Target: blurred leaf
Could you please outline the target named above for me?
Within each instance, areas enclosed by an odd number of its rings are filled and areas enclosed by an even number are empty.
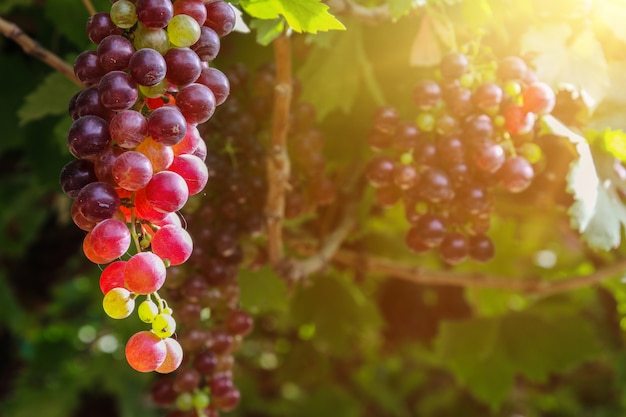
[[[74,0],[54,0],[45,2],[45,14],[52,24],[54,24],[54,28],[64,35],[70,41],[80,48],[84,48],[90,44],[90,42],[86,34],[85,29],[89,14],[83,2]]]
[[[422,19],[418,32],[413,42],[413,44],[409,58],[409,62],[411,66],[424,67],[430,67],[439,64],[443,55],[442,49],[437,36],[432,27],[430,14],[425,14]]]
[[[297,1],[285,0],[241,0],[240,4],[247,13],[251,16],[260,19],[275,19],[281,16],[284,17],[288,24],[294,31],[299,32],[317,33],[318,31],[339,30],[345,30],[344,25],[332,15],[328,11],[328,6],[318,0],[301,0]]]
[[[590,29],[578,30],[574,31],[571,26],[565,23],[553,23],[538,27],[533,27],[523,36],[521,49],[523,53],[537,54],[533,61],[537,69],[538,78],[556,87],[562,83],[569,83],[589,94],[592,100],[592,107],[597,106],[606,96],[609,90],[609,75],[607,62],[601,44]]]
[[[3,1],[0,5],[0,13],[6,13],[10,11],[14,8],[20,6],[29,6],[32,2],[32,0],[3,0]]]
[[[403,16],[408,14],[412,8],[416,7],[414,0],[389,0],[389,9],[392,19],[396,20]]]
[[[284,27],[284,21],[279,18],[270,20],[254,19],[250,22],[250,28],[255,29],[256,31],[256,39],[258,43],[264,46],[267,46],[282,34]]]
[[[604,24],[609,27],[616,37],[620,39],[622,42],[626,42],[626,26],[623,24],[626,19],[626,4],[620,0],[603,0],[601,1],[597,1],[595,5],[595,12],[598,17],[603,20]]]
[[[463,1],[463,21],[472,27],[485,27],[493,17],[493,12],[488,0],[476,0],[472,1]]]
[[[54,72],[49,75],[29,94],[25,97],[23,105],[18,109],[18,117],[22,126],[29,122],[36,120],[49,115],[56,115],[67,114],[68,103],[74,94],[79,91],[79,87],[62,74],[58,72]]]
[[[240,301],[243,308],[250,311],[254,314],[261,314],[271,312],[286,312],[288,305],[287,287],[284,280],[279,277],[270,267],[266,267],[255,271],[244,269],[241,270],[238,278],[240,289]]]

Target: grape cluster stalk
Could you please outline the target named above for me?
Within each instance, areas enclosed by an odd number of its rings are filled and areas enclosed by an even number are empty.
[[[415,252],[424,253],[436,247],[445,263],[457,264],[469,258],[479,262],[490,261],[495,254],[494,243],[488,235],[495,192],[520,193],[528,188],[543,157],[541,149],[535,142],[540,130],[540,118],[552,111],[556,103],[555,93],[548,85],[538,80],[535,72],[518,56],[509,56],[483,68],[461,52],[451,52],[441,60],[437,77],[420,80],[414,88],[412,98],[417,109],[412,120],[403,121],[398,110],[390,105],[377,110],[367,143],[378,154],[371,159],[366,168],[366,175],[375,192],[377,202],[386,208],[402,201],[410,227],[406,235],[406,245]]]
[[[171,306],[159,293],[171,268],[184,263],[191,257],[194,245],[177,212],[183,208],[189,197],[200,193],[208,181],[209,172],[205,163],[207,148],[197,127],[210,119],[229,94],[228,80],[223,73],[208,65],[220,51],[220,38],[233,30],[235,23],[235,11],[222,0],[206,3],[200,0],[117,0],[112,2],[109,12],[95,13],[87,22],[86,33],[97,48],[80,53],[74,63],[74,73],[85,87],[71,99],[68,110],[73,122],[67,136],[69,151],[76,159],[64,166],[60,174],[61,188],[73,201],[71,215],[76,225],[87,232],[83,244],[84,255],[95,264],[107,264],[100,276],[104,312],[115,320],[131,316],[137,303],[137,315],[150,327],[131,336],[125,347],[126,359],[131,367],[140,372],[170,373],[180,367],[183,359],[183,346],[176,337],[176,323]]]

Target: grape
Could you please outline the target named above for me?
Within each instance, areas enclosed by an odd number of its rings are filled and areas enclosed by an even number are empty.
[[[220,38],[214,30],[204,26],[201,28],[200,35],[195,43],[189,46],[197,54],[202,61],[209,62],[214,60],[218,54],[221,46]]]
[[[451,201],[454,197],[455,193],[449,178],[445,172],[441,170],[433,168],[430,168],[423,172],[421,177],[419,191],[418,189],[420,195],[423,199],[432,203],[439,203]]]
[[[127,361],[132,368],[140,372],[148,372],[156,370],[164,361],[167,354],[167,347],[164,341],[152,332],[148,331],[140,331],[132,336],[128,341],[125,348],[125,354]]]
[[[174,382],[174,389],[181,393],[186,393],[194,391],[198,386],[200,382],[200,375],[198,371],[192,368],[187,368],[180,371],[176,376]]]
[[[419,174],[417,170],[414,166],[410,165],[400,165],[396,167],[394,174],[394,182],[396,186],[403,190],[407,190],[416,186],[419,180]]]
[[[111,140],[109,133],[109,124],[103,119],[97,116],[88,115],[78,118],[72,125],[68,133],[67,141],[69,149],[73,156],[80,159],[92,159],[102,152],[108,147]]]
[[[173,6],[171,0],[136,0],[136,11],[138,20],[145,26],[149,28],[163,28],[168,25],[169,21],[173,16]]]
[[[249,314],[244,311],[240,310],[233,310],[228,316],[226,320],[226,327],[231,334],[235,336],[239,335],[243,336],[248,334],[252,330],[253,324],[253,319]]]
[[[112,168],[112,174],[114,179],[118,186],[127,190],[135,191],[145,187],[151,179],[153,174],[153,168],[149,159],[142,153],[135,151],[128,151],[121,154],[115,161]]]
[[[174,339],[170,338],[165,338],[164,340],[166,347],[166,356],[163,362],[160,366],[155,369],[156,372],[164,374],[172,372],[179,368],[182,362],[183,358],[183,350],[179,342]]]
[[[230,84],[228,78],[219,69],[211,67],[201,69],[201,74],[195,82],[206,86],[210,88],[214,95],[216,104],[217,105],[223,104],[230,92]]]
[[[536,118],[534,113],[527,112],[519,105],[511,105],[504,111],[505,122],[504,126],[507,131],[515,135],[522,135],[530,133],[534,126]]]
[[[523,93],[523,109],[527,112],[531,112],[535,114],[542,115],[550,113],[554,109],[556,102],[556,95],[550,86],[542,82],[532,82]]]
[[[147,127],[147,131],[154,141],[169,146],[175,145],[183,139],[186,133],[186,127],[187,123],[181,111],[175,106],[170,105],[161,107],[153,111],[148,120]]]
[[[135,198],[134,202],[135,210],[135,214],[137,218],[148,221],[153,223],[161,221],[165,219],[168,214],[162,212],[156,211],[152,205],[147,201],[145,193],[145,187],[135,192]]]
[[[79,210],[77,201],[73,201],[71,208],[71,216],[74,223],[81,229],[85,231],[90,231],[97,223],[97,222],[89,220],[82,215]]]
[[[98,90],[101,104],[108,109],[115,111],[119,111],[128,109],[134,105],[138,97],[137,85],[130,75],[122,71],[111,71],[103,76],[98,85]]]
[[[80,117],[90,115],[97,116],[107,121],[111,121],[115,114],[114,112],[104,107],[101,103],[97,87],[93,86],[85,89],[79,93],[76,99],[76,113],[78,117],[76,120]]]
[[[453,79],[457,79],[461,77],[467,71],[469,64],[467,57],[463,54],[458,52],[450,52],[444,56],[441,62],[439,67],[442,74],[444,78]]]
[[[146,137],[136,148],[136,151],[140,152],[146,156],[150,161],[153,168],[154,173],[165,170],[171,165],[174,159],[174,152],[172,147],[159,143],[150,137]]]
[[[203,141],[197,128],[195,124],[187,124],[187,131],[184,137],[180,142],[176,144],[171,147],[175,156],[179,156],[185,154],[190,154],[194,152],[198,147],[201,141]],[[190,189],[190,195],[195,194],[191,192],[191,186]],[[207,178],[208,176],[208,169],[207,171]],[[206,169],[206,165],[202,164],[204,165]]]
[[[188,188],[183,178],[177,173],[169,171],[162,171],[155,174],[145,188],[147,201],[151,204],[154,209],[165,213],[174,212],[182,208],[188,198]]]
[[[178,92],[177,97],[176,106],[178,107],[188,123],[199,124],[208,121],[215,111],[216,105],[216,100],[211,90],[207,87],[201,84],[194,83],[184,87]]]
[[[142,86],[155,86],[165,79],[166,72],[167,68],[165,60],[159,52],[150,48],[144,48],[136,51],[129,60],[129,71],[135,82]]]
[[[101,273],[99,282],[102,293],[106,294],[110,291],[115,288],[124,288],[124,277],[123,277],[126,261],[121,261],[116,261],[108,265]]]
[[[149,294],[158,290],[164,283],[166,275],[166,269],[164,263],[158,256],[151,252],[141,252],[132,256],[127,262],[124,272],[124,278],[126,286],[129,290],[138,294]]]
[[[100,42],[97,49],[97,55],[100,66],[105,72],[108,72],[118,70],[126,70],[133,55],[135,50],[131,42],[121,35],[109,35]]]
[[[503,59],[499,62],[498,69],[497,73],[499,78],[505,81],[516,80],[521,80],[525,79],[528,68],[525,62],[521,58],[514,56],[510,56]]]
[[[171,19],[168,25],[167,30],[170,41],[174,46],[181,47],[189,47],[195,43],[200,39],[201,30],[200,29],[200,24],[192,17],[185,14],[178,14]]]
[[[446,262],[450,264],[457,264],[466,259],[469,253],[469,245],[466,236],[458,232],[450,232],[445,235],[439,247],[441,256],[444,260]]]
[[[117,287],[112,289],[105,294],[103,300],[103,309],[108,316],[115,319],[122,319],[128,317],[132,312],[134,310],[135,302],[133,294],[124,288]]]
[[[95,173],[99,181],[104,182],[117,187],[117,183],[115,181],[113,177],[112,170],[113,165],[117,159],[124,151],[117,147],[108,147],[105,151],[98,155],[94,162],[94,167]]]
[[[414,252],[419,254],[427,252],[431,247],[425,244],[422,240],[422,230],[415,226],[421,217],[417,218],[419,219],[413,221],[414,225],[408,231],[405,238],[405,242],[408,248]]]
[[[378,188],[391,185],[394,181],[395,167],[395,163],[391,158],[385,157],[376,157],[366,166],[366,175],[371,185]]]
[[[94,263],[99,264],[105,264],[112,261],[110,259],[104,258],[100,256],[93,250],[93,246],[91,240],[91,234],[88,232],[83,241],[83,252],[88,260]]]
[[[163,29],[155,29],[146,27],[140,23],[139,23],[134,33],[134,37],[133,44],[136,50],[147,49],[153,49],[161,54],[165,54],[170,47],[169,38],[167,32]]]
[[[393,139],[393,147],[401,152],[409,152],[413,149],[417,147],[420,139],[420,131],[418,127],[415,123],[411,122],[404,122],[399,124],[399,125]]]
[[[184,14],[193,17],[200,25],[204,24],[207,17],[207,11],[203,1],[201,0],[176,0],[173,4],[174,11],[174,15]]]
[[[228,34],[235,28],[236,18],[235,12],[229,4],[221,0],[217,0],[209,3],[205,3],[207,14],[207,18],[203,25],[210,28],[211,28],[221,37],[222,37]]]
[[[494,128],[492,119],[487,114],[479,114],[473,116],[466,120],[464,124],[463,137],[466,142],[473,144],[480,144],[492,140],[494,133]]]
[[[78,55],[73,64],[74,72],[76,76],[84,85],[89,86],[97,85],[100,80],[105,73],[105,70],[100,66],[97,53],[96,51],[90,50],[89,51],[85,51]]]
[[[240,392],[234,387],[230,387],[226,392],[222,393],[222,395],[215,397],[214,401],[216,407],[223,411],[228,411],[232,410],[238,406],[240,399]]]
[[[131,238],[130,231],[124,222],[116,219],[106,219],[96,225],[89,233],[91,236],[91,242],[93,250],[97,255],[110,261],[121,256],[127,251],[130,246]]]
[[[427,111],[432,109],[437,106],[442,94],[440,86],[436,81],[430,80],[423,80],[414,87],[413,94],[413,98],[414,102],[419,109],[423,111]]]
[[[202,409],[206,408],[209,404],[210,403],[210,399],[208,395],[204,392],[200,391],[198,391],[193,394],[193,402],[194,408],[198,409]]]
[[[79,212],[88,220],[98,222],[107,219],[112,218],[118,210],[120,205],[120,200],[115,190],[111,185],[101,182],[93,182],[83,187],[77,196],[76,201]]]
[[[472,96],[472,100],[476,107],[482,111],[491,114],[495,114],[499,109],[503,94],[502,88],[498,84],[491,82],[485,82],[477,87]]]
[[[465,147],[463,142],[458,136],[444,136],[437,141],[436,146],[436,152],[440,157],[441,161],[447,164],[455,165],[464,163],[465,157]]]
[[[150,108],[150,99],[158,99],[162,100],[162,96],[166,94],[168,84],[167,80],[163,79],[163,80],[154,86],[150,87],[139,85],[139,90],[146,98],[146,105]]]
[[[446,231],[446,226],[442,217],[435,214],[427,213],[420,217],[414,226],[416,237],[421,242],[428,247],[435,247],[439,245],[444,238]]]
[[[473,155],[475,165],[481,170],[488,173],[496,173],[504,163],[506,157],[502,145],[490,143],[484,143],[476,148]]]
[[[94,44],[98,44],[105,38],[110,35],[120,35],[122,32],[121,28],[117,27],[113,22],[108,12],[98,12],[89,18],[86,25],[86,31],[89,38]]]
[[[217,367],[218,362],[217,358],[214,353],[210,350],[205,350],[195,355],[193,362],[193,367],[199,372],[203,375],[212,375],[215,371]]]
[[[517,193],[526,189],[530,184],[534,176],[534,170],[531,164],[525,159],[519,156],[507,159],[498,174],[502,185],[510,192]]]
[[[158,306],[151,300],[147,299],[140,304],[138,308],[138,315],[141,321],[148,323],[152,323],[156,317],[159,313]]]
[[[153,236],[151,242],[151,250],[163,260],[167,259],[171,265],[179,265],[187,261],[191,254],[193,249],[193,245],[191,237],[183,228],[173,225],[167,225],[160,228]]]
[[[164,406],[168,406],[174,403],[178,395],[173,388],[173,382],[172,378],[160,378],[156,380],[151,389],[151,397],[154,402],[159,405]]]
[[[493,243],[491,239],[487,236],[482,234],[476,234],[478,235],[471,236],[469,240],[469,254],[471,258],[479,262],[486,262],[490,260],[494,257],[495,252]]]
[[[147,134],[147,122],[144,116],[140,113],[134,110],[123,110],[115,115],[111,120],[109,126],[110,135],[113,141],[121,148],[133,148],[140,144],[143,141]]]
[[[132,1],[128,0],[118,0],[111,6],[110,13],[110,17],[113,23],[118,27],[124,29],[130,29],[135,25],[137,21],[137,17],[135,5]]]
[[[92,161],[81,159],[77,159],[66,164],[62,169],[60,175],[60,182],[63,192],[71,198],[76,198],[82,188],[89,183],[96,182],[97,180],[94,169],[94,165]]]
[[[200,75],[202,68],[201,61],[197,54],[190,48],[171,48],[165,53],[164,57],[167,64],[167,68],[166,79],[171,83],[175,85],[185,85],[194,82]]]

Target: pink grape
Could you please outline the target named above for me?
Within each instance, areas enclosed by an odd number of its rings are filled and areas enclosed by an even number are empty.
[[[174,225],[167,225],[160,228],[153,236],[151,240],[151,250],[163,260],[167,259],[173,266],[181,264],[188,260],[193,250],[193,244],[192,239],[188,232],[181,227]]]
[[[177,144],[172,146],[172,150],[174,151],[174,155],[177,156],[183,154],[190,154],[198,147],[199,143],[202,139],[196,125],[192,124],[187,124],[187,131],[184,138]]]
[[[183,14],[189,15],[195,19],[200,25],[204,24],[207,17],[207,11],[203,1],[201,0],[176,0],[173,5],[174,11],[174,15]]]
[[[105,267],[100,276],[99,285],[100,283],[100,288],[103,294],[107,293],[114,288],[124,288],[124,272],[126,261],[119,260],[112,263]]]
[[[120,155],[115,161],[112,168],[112,174],[113,178],[118,185],[126,190],[135,191],[145,187],[153,176],[153,168],[149,159],[142,153],[135,151],[127,151]]]
[[[183,350],[179,342],[171,338],[167,338],[163,340],[166,346],[166,356],[163,362],[160,366],[156,368],[156,372],[164,374],[173,372],[179,367],[182,362],[183,356]]]
[[[147,120],[142,114],[134,110],[123,110],[115,115],[111,120],[109,126],[109,130],[111,138],[117,145],[123,148],[133,148],[139,145],[147,135]]]
[[[91,243],[94,253],[100,257],[111,261],[123,255],[130,248],[131,237],[129,229],[124,222],[116,219],[106,219],[99,223],[89,232],[91,235]]]
[[[120,207],[120,199],[114,187],[106,183],[100,182],[93,182],[82,188],[76,199],[78,211],[88,220],[98,222],[113,217]]]
[[[126,345],[125,350],[125,354],[127,361],[132,368],[140,372],[150,372],[156,370],[165,360],[167,353],[167,347],[164,341],[155,334],[149,331],[141,331],[131,336]]]
[[[181,176],[187,184],[189,192],[189,195],[194,195],[200,192],[205,186],[208,180],[208,171],[207,167],[199,157],[189,154],[175,156],[173,163],[168,169],[170,171],[175,172]]]
[[[163,221],[169,213],[160,212],[155,210],[153,206],[147,201],[146,197],[145,188],[143,188],[135,192],[135,199],[134,203],[135,207],[135,215],[140,219],[146,220],[150,222],[154,222]]]
[[[149,294],[159,290],[164,283],[166,276],[166,268],[164,262],[155,254],[151,252],[141,252],[132,256],[127,262],[124,271],[124,279],[126,286],[129,290],[138,294]]]
[[[88,232],[83,241],[83,252],[87,258],[89,260],[94,263],[99,264],[105,264],[111,261],[111,259],[101,258],[93,249],[93,245],[91,239],[91,232]]]
[[[168,225],[174,225],[180,227],[182,227],[182,223],[180,217],[175,213],[168,213],[162,220],[154,221],[153,223],[154,225],[162,227]]]
[[[188,188],[184,179],[177,173],[169,171],[162,171],[155,174],[145,188],[147,201],[153,206],[155,210],[167,213],[176,211],[181,209],[187,201],[189,194]]]
[[[72,203],[71,210],[71,216],[74,223],[81,229],[85,231],[89,231],[93,229],[97,223],[97,222],[89,220],[82,215],[79,210],[77,201],[76,200]]]
[[[203,123],[209,120],[215,111],[216,105],[216,100],[211,89],[202,84],[193,83],[182,88],[178,93],[176,99],[176,106],[178,107],[188,123],[196,124]]]
[[[147,137],[141,144],[136,147],[136,150],[148,157],[152,165],[154,173],[167,169],[173,161],[174,157],[174,152],[172,147],[156,142],[151,137]]]

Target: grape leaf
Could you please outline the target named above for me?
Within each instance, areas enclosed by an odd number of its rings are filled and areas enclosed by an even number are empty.
[[[242,269],[238,279],[240,287],[240,300],[242,307],[254,314],[258,314],[270,312],[283,312],[287,310],[287,288],[285,282],[270,268],[263,268],[255,271],[247,269]]]
[[[10,11],[12,9],[18,6],[29,6],[32,2],[32,0],[4,0],[0,5],[0,13],[6,13]]]
[[[417,7],[416,1],[412,0],[389,0],[389,11],[391,15],[392,19],[396,20],[403,16],[408,14],[412,8]]]
[[[574,32],[570,25],[563,23],[544,24],[541,28],[533,27],[523,36],[521,48],[524,53],[537,54],[533,62],[536,64],[538,77],[555,87],[562,83],[569,83],[589,95],[592,100],[591,107],[595,108],[605,97],[608,93],[610,85],[608,67],[601,45],[590,28]]]
[[[617,38],[626,43],[626,26],[623,24],[626,19],[626,4],[621,0],[604,0],[596,3],[595,11],[597,16],[607,25]]]
[[[71,0],[56,0],[52,2],[45,2],[45,16],[54,26],[55,30],[57,30],[73,43],[82,49],[88,46],[90,43],[85,31],[85,27],[89,14],[82,2]],[[81,22],[81,24],[76,24],[76,22]]]
[[[260,45],[267,46],[278,37],[280,36],[283,31],[284,27],[284,21],[278,18],[270,20],[254,19],[250,22],[250,28],[255,29],[256,31],[256,40]]]
[[[344,25],[332,15],[328,11],[328,6],[322,3],[318,0],[300,0],[296,1],[288,0],[241,0],[240,5],[250,16],[260,19],[275,19],[283,16],[289,25],[294,31],[299,32],[317,33],[318,31],[339,30],[345,30]]]
[[[591,148],[585,138],[575,133],[553,117],[547,115],[543,121],[552,133],[568,138],[576,147],[579,157],[572,164],[567,178],[569,190],[574,196],[575,201],[569,210],[572,226],[580,231],[590,247],[608,250],[619,246],[621,239],[621,228],[626,225],[626,208],[619,197],[618,187],[624,188],[623,180],[619,179],[613,169],[613,156],[607,152],[601,151],[592,152]]]
[[[512,313],[504,316],[487,318],[481,317],[462,321],[442,323],[435,346],[442,364],[450,368],[455,376],[474,396],[487,403],[494,409],[498,408],[509,393],[516,375],[522,375],[531,380],[541,382],[545,381],[551,373],[565,371],[600,351],[591,324],[578,316],[569,314],[548,314],[551,310],[544,313],[541,308],[534,308],[522,312]]]
[[[24,125],[28,122],[42,118],[49,115],[58,115],[67,113],[67,104],[79,88],[61,73],[55,72],[48,76],[37,86],[35,90],[26,96],[23,104],[18,111],[20,125]]]
[[[297,73],[303,85],[302,100],[311,103],[317,110],[318,118],[322,119],[329,113],[339,108],[345,112],[349,112],[353,105],[359,90],[363,76],[363,69],[370,65],[364,52],[362,36],[362,26],[356,25],[343,33],[334,33],[334,41],[331,48],[317,48],[313,50],[309,58]]]

